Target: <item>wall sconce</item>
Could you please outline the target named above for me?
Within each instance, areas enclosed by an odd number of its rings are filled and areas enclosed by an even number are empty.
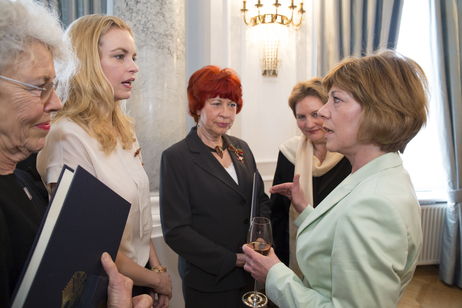
[[[262,75],[267,76],[277,76],[278,72],[278,64],[277,55],[279,45],[282,39],[288,36],[288,27],[291,26],[297,31],[301,28],[303,16],[306,11],[303,8],[303,1],[299,3],[300,8],[296,12],[297,7],[294,3],[294,0],[290,1],[290,6],[288,0],[253,0],[255,1],[243,1],[243,7],[241,11],[243,14],[245,24],[254,27],[255,35],[259,40],[263,50],[262,65]],[[249,2],[249,7],[247,7],[247,2]],[[250,20],[246,21],[249,16]]]

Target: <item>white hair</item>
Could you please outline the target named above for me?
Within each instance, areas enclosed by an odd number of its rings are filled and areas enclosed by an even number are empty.
[[[56,10],[53,6],[47,6],[38,1],[28,0],[0,0],[0,9],[1,13],[0,22],[0,75],[7,69],[14,67],[20,56],[25,53],[30,55],[32,60],[34,60],[32,49],[33,43],[42,43],[51,51],[54,61],[57,79],[61,82],[58,91],[62,100],[67,92],[68,81],[76,69],[77,61],[72,50],[70,42],[64,35],[63,27]]]

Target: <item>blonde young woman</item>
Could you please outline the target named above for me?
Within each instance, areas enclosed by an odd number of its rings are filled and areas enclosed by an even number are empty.
[[[52,191],[57,181],[61,168],[65,164],[73,168],[80,165],[98,178],[132,204],[127,223],[116,260],[116,264],[120,272],[133,280],[135,286],[146,287],[158,295],[157,307],[167,307],[172,293],[172,286],[170,276],[161,265],[155,251],[151,238],[152,223],[149,193],[149,181],[141,161],[140,149],[132,121],[123,111],[119,101],[129,98],[138,68],[135,63],[136,53],[132,30],[125,22],[113,16],[88,15],[77,20],[66,30],[80,62],[80,68],[70,83],[69,95],[63,109],[53,116],[52,126],[43,151],[38,155],[37,168],[44,182]],[[153,271],[146,268],[149,263]]]

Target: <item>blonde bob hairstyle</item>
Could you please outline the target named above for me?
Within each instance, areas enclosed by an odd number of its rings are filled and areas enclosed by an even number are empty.
[[[351,58],[343,61],[339,64],[324,78],[323,83],[327,92],[334,86],[350,93],[353,97],[362,107],[362,111],[357,139],[360,143],[373,143],[379,145],[382,151],[389,152],[403,152],[407,144],[419,131],[426,123],[428,111],[428,82],[422,68],[414,61],[394,51],[390,50],[361,58]]]
[[[91,136],[99,141],[102,150],[107,156],[114,150],[119,140],[125,150],[131,148],[135,141],[133,121],[125,113],[119,101],[114,101],[114,91],[109,81],[103,72],[100,60],[100,38],[112,28],[116,27],[127,31],[133,36],[131,28],[118,17],[98,15],[94,14],[81,17],[72,23],[66,32],[71,41],[81,65],[70,83],[69,96],[65,102],[62,110],[54,115],[53,121],[63,118],[67,118],[80,126]]]
[[[296,84],[293,89],[289,98],[288,102],[289,106],[292,110],[295,117],[296,117],[296,107],[297,103],[307,97],[316,97],[320,99],[323,104],[327,104],[328,97],[322,82],[322,77],[315,77],[307,81],[303,81]]]

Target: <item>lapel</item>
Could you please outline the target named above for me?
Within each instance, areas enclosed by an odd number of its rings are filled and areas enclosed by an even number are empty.
[[[351,174],[328,195],[309,215],[302,223],[299,228],[297,233],[297,237],[302,231],[308,227],[320,217],[321,217],[332,208],[336,206],[341,200],[351,193],[352,189],[350,184],[352,175]]]
[[[338,204],[343,199],[351,193],[355,188],[358,185],[372,175],[382,171],[386,169],[395,167],[402,164],[402,161],[398,153],[387,153],[373,160],[365,165],[354,173],[349,175],[321,202],[303,222],[297,232],[297,236],[305,229],[323,215]]]
[[[228,152],[230,156],[237,174],[239,184],[238,186],[242,188],[247,187],[247,182],[249,178],[248,175],[248,171],[246,168],[245,163],[250,163],[250,159],[244,155],[249,153],[244,153],[243,155],[244,159],[244,163],[241,162],[235,152],[232,151],[228,149]],[[243,150],[245,149],[240,149],[240,146],[235,142],[233,142],[229,136],[225,134],[223,137],[226,142],[226,144],[230,145],[231,144],[237,149]],[[253,180],[253,176],[252,174],[252,178]]]
[[[189,147],[190,154],[192,155],[194,163],[200,168],[207,172],[210,176],[218,180],[229,187],[233,190],[240,194],[244,199],[245,197],[240,187],[242,185],[244,180],[242,174],[242,170],[236,167],[236,163],[233,159],[233,164],[234,164],[240,185],[237,185],[236,183],[225,169],[217,160],[210,151],[204,144],[198,136],[196,131],[196,127],[193,127],[190,132],[186,138],[186,141]]]

